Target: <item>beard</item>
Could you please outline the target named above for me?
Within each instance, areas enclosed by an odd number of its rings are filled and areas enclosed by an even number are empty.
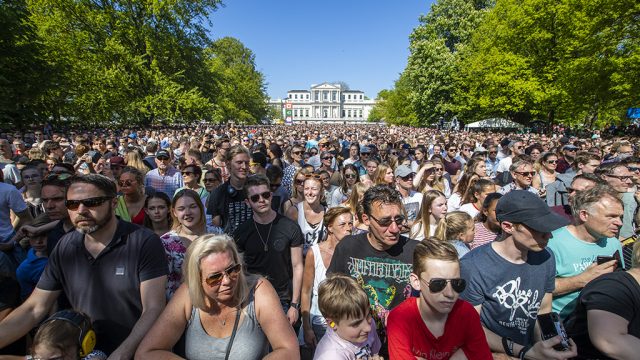
[[[100,217],[96,218],[86,216],[78,215],[73,221],[75,227],[77,231],[83,234],[91,234],[104,227],[110,220],[113,212],[112,206],[113,205],[109,204],[109,210]],[[87,225],[78,225],[82,221],[88,221],[93,222],[93,224]]]

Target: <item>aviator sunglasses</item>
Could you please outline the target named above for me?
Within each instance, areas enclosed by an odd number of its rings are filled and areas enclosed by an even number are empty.
[[[421,279],[423,281],[427,284],[429,289],[431,293],[438,293],[444,290],[447,284],[447,283],[451,283],[452,288],[455,292],[460,293],[464,291],[466,287],[466,280],[462,279],[463,278],[447,279],[435,278],[428,281]]]
[[[236,264],[232,265],[223,271],[211,274],[205,280],[206,284],[210,286],[215,286],[219,285],[222,281],[225,274],[230,278],[237,276],[242,268],[242,264]]]
[[[266,200],[269,200],[271,197],[271,192],[263,192],[263,193],[250,196],[250,198],[249,198],[251,202],[256,203],[260,200],[260,196],[261,197]]]

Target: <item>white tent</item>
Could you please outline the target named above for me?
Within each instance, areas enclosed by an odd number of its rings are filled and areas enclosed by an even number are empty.
[[[502,118],[489,118],[491,119],[486,119],[471,123],[466,125],[467,128],[472,128],[476,129],[481,128],[513,128],[522,129],[524,126],[510,120]]]

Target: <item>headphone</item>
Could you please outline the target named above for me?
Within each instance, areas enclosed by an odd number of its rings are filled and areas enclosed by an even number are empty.
[[[227,192],[229,196],[233,199],[236,197],[239,191],[236,189],[229,183],[228,187],[227,188]]]
[[[88,316],[80,312],[73,310],[62,310],[53,315],[42,324],[43,325],[55,320],[61,320],[70,323],[78,328],[80,332],[78,340],[79,354],[81,358],[85,357],[93,351],[96,343],[96,335],[92,327],[91,321]]]

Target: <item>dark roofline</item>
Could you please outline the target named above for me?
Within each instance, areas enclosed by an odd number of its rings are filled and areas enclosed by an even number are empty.
[[[287,92],[311,92],[308,90],[290,90]]]

